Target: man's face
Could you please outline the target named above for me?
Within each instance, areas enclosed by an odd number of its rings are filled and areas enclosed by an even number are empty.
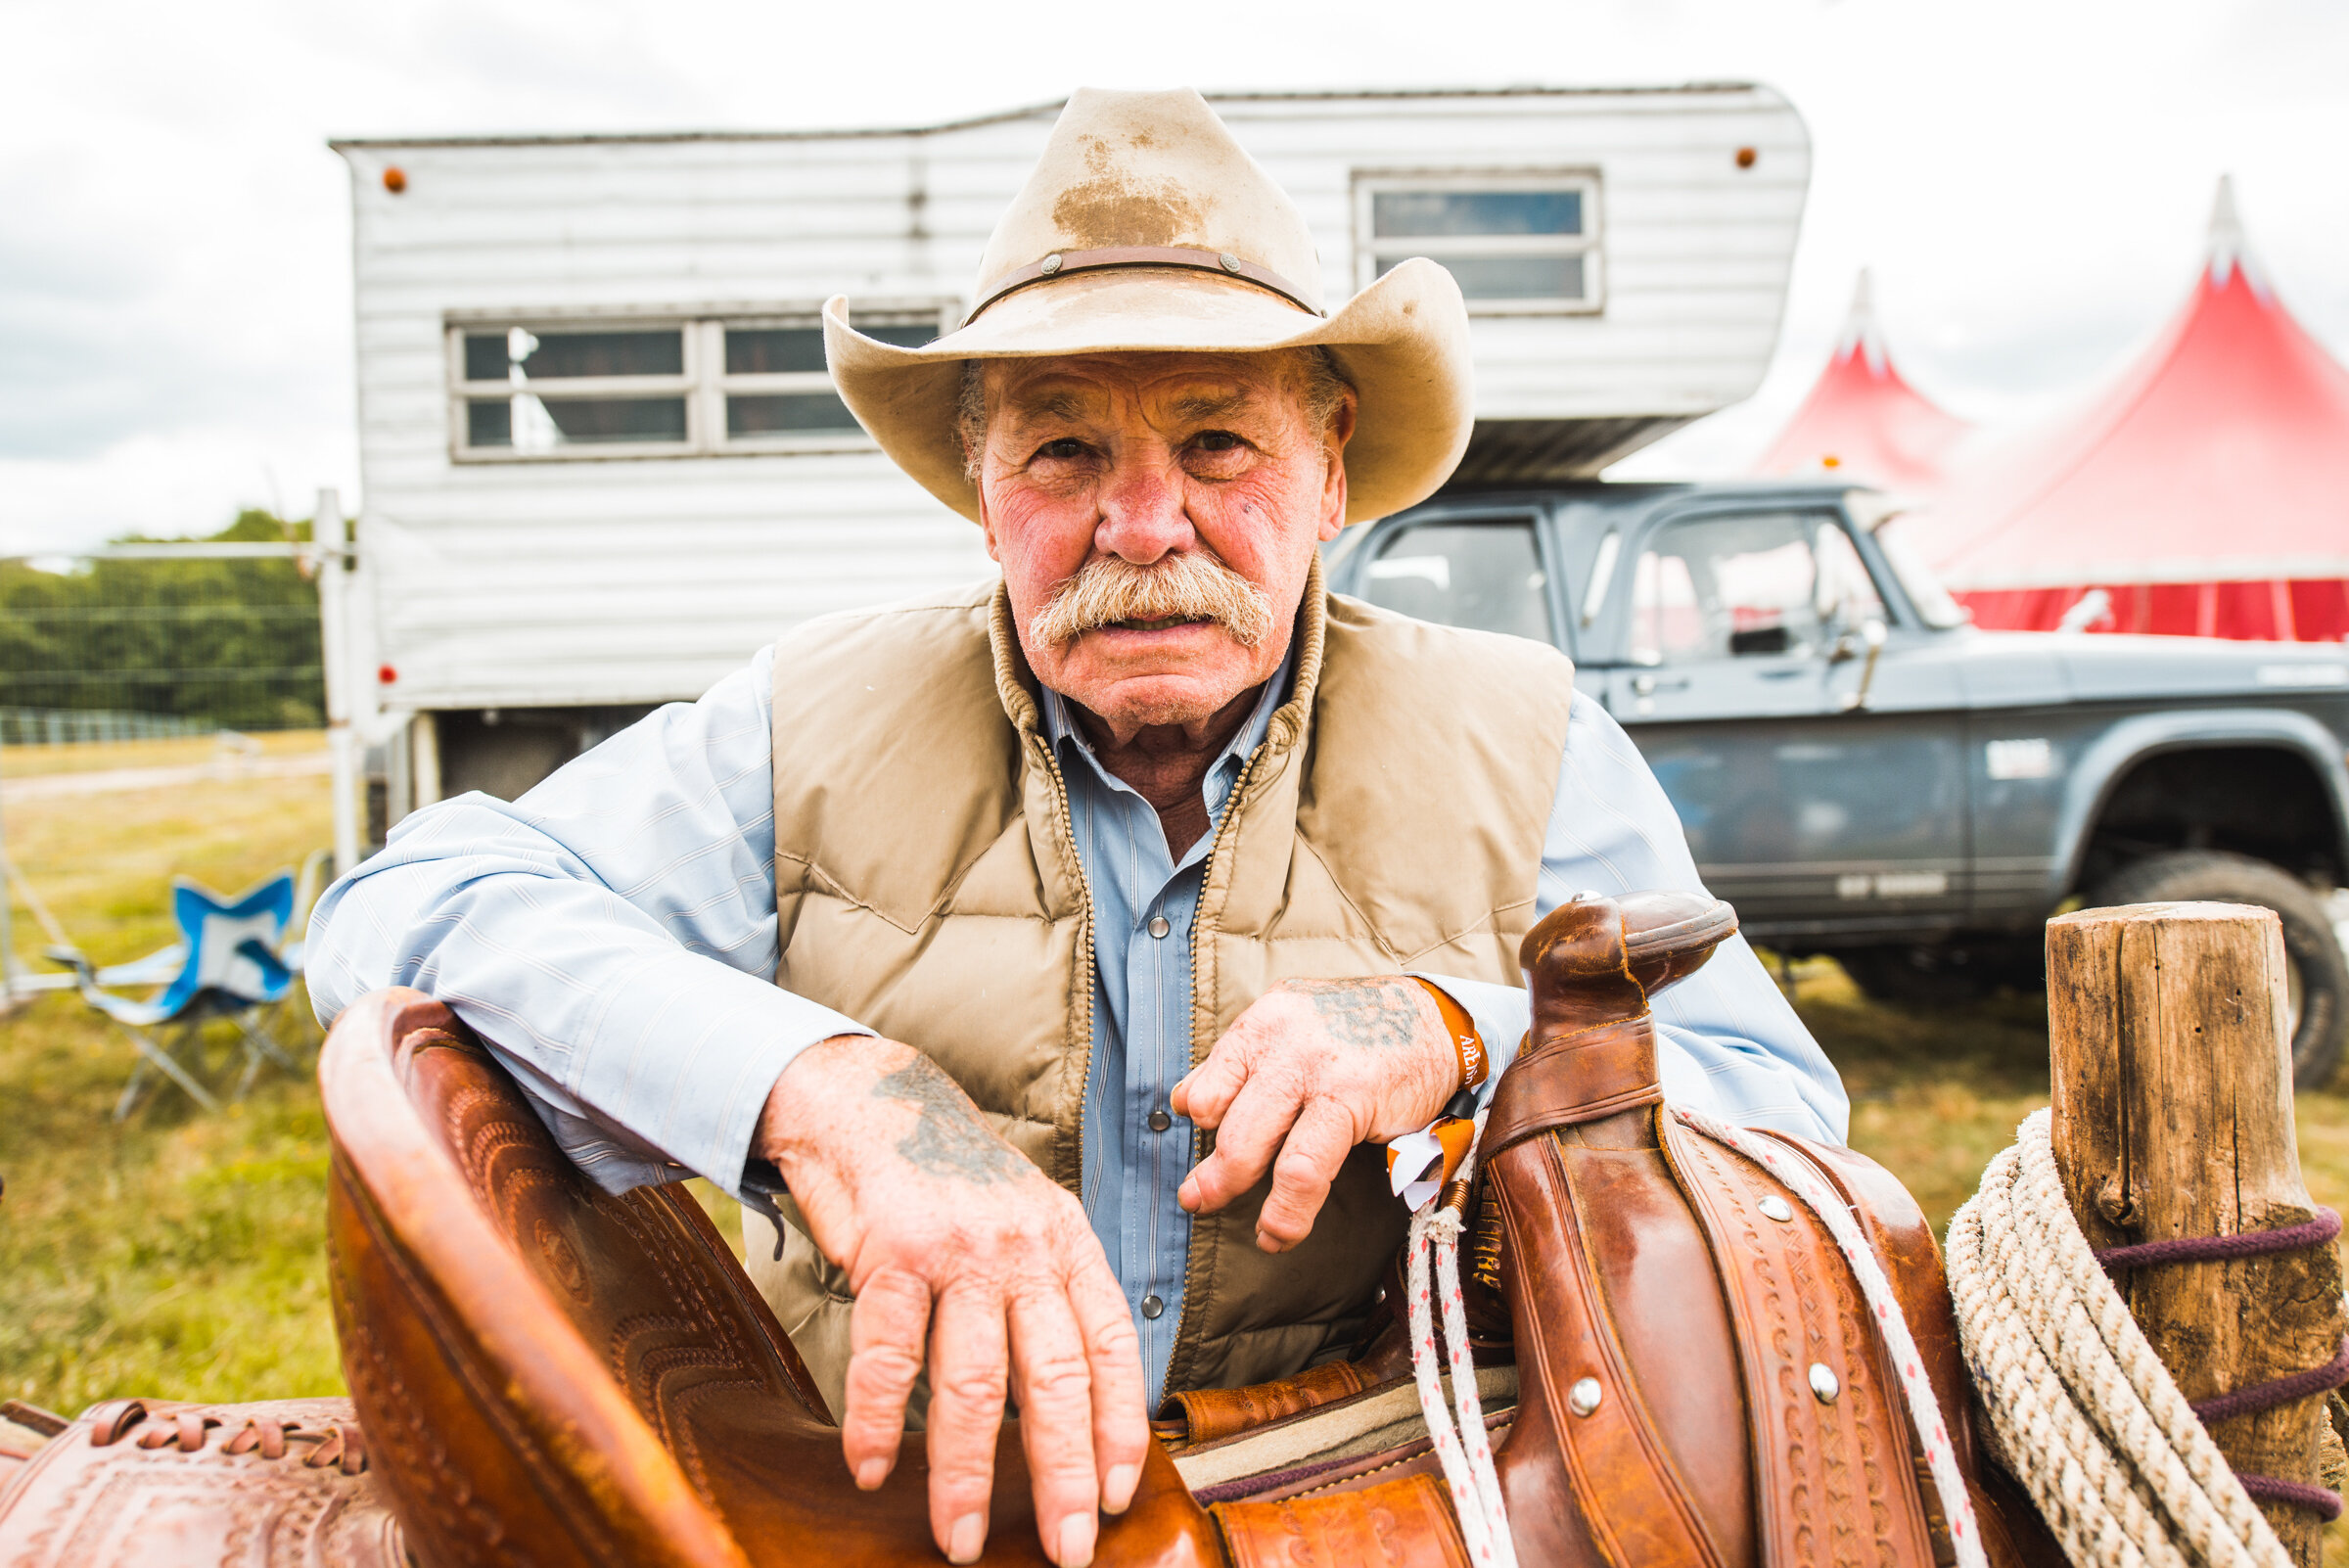
[[[1322,429],[1307,406],[1305,376],[1295,354],[1133,353],[985,362],[986,426],[978,482],[989,551],[1001,566],[1024,651],[1038,680],[1103,718],[1122,745],[1146,726],[1179,725],[1194,731],[1241,693],[1270,677],[1285,654],[1314,547],[1343,527],[1347,491],[1340,454],[1354,425],[1351,391]]]

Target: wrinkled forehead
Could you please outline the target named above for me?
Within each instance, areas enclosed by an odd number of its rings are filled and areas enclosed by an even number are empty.
[[[1233,353],[1148,352],[983,360],[989,412],[993,420],[1110,419],[1124,410],[1138,410],[1152,418],[1226,417],[1247,413],[1275,416],[1300,409],[1303,399],[1295,351]]]

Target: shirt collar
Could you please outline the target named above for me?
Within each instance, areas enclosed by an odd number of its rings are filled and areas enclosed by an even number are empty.
[[[1297,651],[1294,640],[1272,677],[1263,685],[1246,720],[1210,764],[1208,777],[1221,786],[1265,741],[1274,714],[1290,696],[1295,676]],[[1091,744],[1074,718],[1069,700],[1056,691],[1039,685],[1044,732],[1056,751],[1064,755],[1073,747],[1094,770],[1115,787],[1126,787],[1103,769]],[[1219,803],[1220,787],[1211,794],[1211,807]]]

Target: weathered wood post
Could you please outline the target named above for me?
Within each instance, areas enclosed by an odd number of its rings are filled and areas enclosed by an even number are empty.
[[[2311,1220],[2316,1209],[2302,1179],[2295,1149],[2283,945],[2275,913],[2244,905],[2188,902],[2084,910],[2050,921],[2047,934],[2054,1152],[2070,1203],[2093,1248],[2276,1229]],[[2322,1245],[2247,1259],[2168,1264],[2127,1271],[2116,1280],[2135,1317],[2189,1401],[2197,1402],[2330,1362],[2342,1345],[2342,1275],[2335,1247]],[[2212,1423],[2212,1437],[2237,1471],[2317,1484],[2322,1395]],[[2319,1564],[2323,1523],[2308,1508],[2264,1501],[2261,1507],[2300,1565]]]

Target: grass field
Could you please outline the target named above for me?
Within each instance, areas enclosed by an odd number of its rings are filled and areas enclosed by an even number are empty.
[[[249,1098],[219,1115],[203,1115],[175,1091],[154,1096],[122,1127],[108,1115],[131,1057],[128,1046],[74,998],[53,994],[0,1023],[0,1393],[67,1411],[123,1393],[231,1400],[338,1392],[340,1384],[322,1267],[325,1133],[312,1083],[266,1072]],[[76,940],[101,963],[134,958],[173,939],[164,902],[170,876],[184,873],[227,893],[292,864],[330,838],[325,780],[286,777],[35,800],[5,807],[9,852]],[[2011,998],[1924,1018],[1866,1003],[1830,962],[1796,965],[1797,1005],[1844,1075],[1854,1099],[1853,1142],[1908,1181],[1939,1229],[1972,1189],[1980,1169],[2047,1094],[2045,1013],[2036,999]],[[2318,1199],[2349,1209],[2349,1097],[2317,1093],[2300,1099],[2300,1148]],[[19,906],[18,944],[29,955],[40,944]],[[115,746],[105,767],[146,765]]]

